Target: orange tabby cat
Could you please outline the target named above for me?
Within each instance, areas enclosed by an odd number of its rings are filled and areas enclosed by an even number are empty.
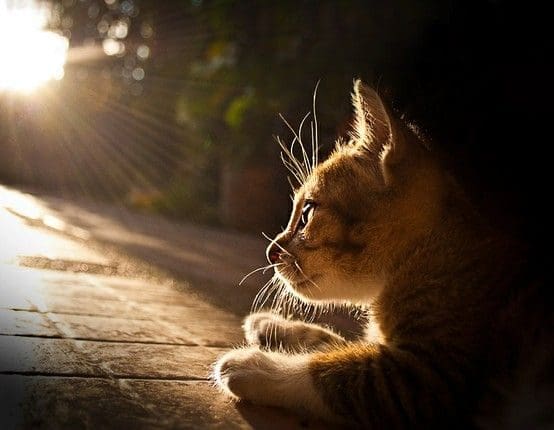
[[[527,369],[535,380],[537,372],[552,378],[551,370],[542,372],[552,362],[551,328],[543,325],[550,309],[535,307],[539,287],[519,285],[529,281],[515,247],[487,227],[431,153],[408,127],[391,117],[377,93],[356,80],[353,95],[355,125],[348,142],[339,142],[333,154],[324,162],[304,172],[303,184],[295,193],[293,212],[286,228],[267,248],[267,257],[274,266],[277,278],[291,294],[310,302],[369,304],[373,315],[365,337],[349,342],[330,329],[265,313],[251,314],[243,324],[250,347],[230,351],[217,362],[214,375],[219,386],[233,397],[267,405],[281,406],[322,418],[369,428],[466,428],[478,425],[504,428],[538,424],[544,417],[538,403],[552,404],[551,390],[513,419],[515,396],[522,385],[516,369]],[[530,359],[534,350],[542,351],[535,360]],[[530,322],[531,309],[536,320]],[[273,338],[266,338],[269,329]]]

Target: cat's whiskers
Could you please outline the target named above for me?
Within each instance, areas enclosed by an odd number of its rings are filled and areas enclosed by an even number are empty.
[[[238,284],[240,286],[242,285],[244,281],[252,275],[256,273],[261,271],[263,275],[264,274],[269,270],[284,264],[286,264],[282,262],[278,263],[273,263],[265,266],[259,267],[253,270],[244,276]]]
[[[260,310],[264,305],[275,289],[279,287],[278,283],[278,279],[275,274],[260,290],[256,295],[253,301],[251,308],[252,312],[256,312]]]
[[[257,308],[258,304],[262,297],[264,297],[268,289],[272,287],[274,283],[274,277],[272,277],[262,286],[255,296],[251,307],[253,310]]]
[[[316,110],[317,91],[320,83],[318,80],[314,90],[312,106],[312,112],[308,112],[301,121],[297,132],[281,114],[279,115],[287,127],[293,133],[293,140],[288,148],[278,136],[276,139],[282,150],[280,157],[283,163],[298,183],[300,185],[304,184],[312,173],[319,163],[319,147],[318,124]],[[309,155],[302,139],[303,129],[305,122],[311,114],[313,119],[310,123],[310,138],[311,142],[310,149],[311,154]],[[298,142],[300,149],[301,157],[297,158],[295,155],[295,146]],[[296,188],[292,183],[289,176],[288,180],[292,190]]]
[[[269,307],[270,310],[272,310],[277,296],[281,293],[282,288],[285,286],[281,283],[279,278],[276,278],[276,280],[273,286],[269,291],[264,300],[260,304],[260,309],[263,308],[268,301],[270,297],[273,297],[271,304]]]
[[[263,232],[262,231],[262,236],[267,239],[270,243],[269,247],[270,246],[276,245],[280,250],[288,256],[294,258],[294,256],[289,252],[281,245],[277,242],[277,238],[271,238],[266,234]]]
[[[295,165],[289,161],[285,160],[285,154],[290,158],[293,156],[289,154],[289,150],[284,145],[281,140],[277,138],[279,145],[286,151],[284,155],[282,152],[280,156],[283,163],[299,184],[304,184],[303,175]],[[289,176],[287,178],[292,189],[295,189]]]
[[[280,281],[283,282],[283,288],[279,290],[278,294],[272,304],[272,309],[286,317],[293,315],[303,315],[304,313],[305,307],[309,307],[309,304],[300,299],[296,294],[294,294],[293,290],[286,285],[284,281]]]
[[[281,155],[281,159],[287,168],[299,182],[299,184],[303,184],[307,178],[307,172],[302,164],[295,156],[293,152],[294,150],[294,145],[296,141],[296,136],[292,142],[290,148],[287,147],[279,137],[277,137],[277,141],[282,150]]]
[[[311,161],[310,168],[311,172],[313,172],[317,165],[317,161],[318,145],[316,141],[317,137],[317,131],[316,131],[314,136],[314,122],[310,122],[311,145]]]
[[[279,280],[278,289],[273,298],[272,303],[270,307],[270,311],[274,313],[284,315],[282,316],[287,317],[287,314],[283,312],[280,308],[280,303],[282,302],[282,298],[288,295],[286,290],[288,290],[285,284],[282,280]],[[277,327],[271,327],[272,329],[269,333],[269,341],[270,345],[274,333],[277,339]],[[266,330],[266,339],[268,336],[267,330],[271,328],[269,326]]]
[[[311,113],[309,111],[303,118],[299,126],[298,132],[296,132],[287,120],[281,115],[280,116],[286,125],[293,134],[294,138],[291,144],[290,149],[285,147],[283,144],[281,147],[294,164],[299,167],[299,168],[302,173],[303,179],[306,180],[310,173],[311,173],[308,154],[302,141],[302,131],[304,123]],[[294,155],[294,147],[297,141],[299,145],[302,157],[302,161],[298,160]]]
[[[320,83],[319,79],[314,89],[313,100],[312,104],[313,120],[310,124],[311,136],[311,140],[312,146],[311,145],[312,164],[311,169],[312,173],[319,163],[318,158],[319,147],[318,136],[318,126],[316,110],[317,91]]]
[[[292,315],[297,319],[301,319],[306,322],[311,323],[319,316],[334,309],[335,304],[331,303],[308,303],[302,300],[291,291],[282,279],[278,279],[279,284],[276,289],[273,299],[269,309],[274,313],[279,314],[286,318]],[[273,337],[275,329],[271,332],[269,326],[266,332],[266,336],[270,342]]]
[[[304,145],[301,139],[303,126],[305,121],[308,117],[310,114],[309,112],[303,119],[300,124],[298,132],[298,141],[301,147],[302,156],[303,162],[303,164],[308,175],[309,176],[312,172],[313,170],[311,165],[309,156],[308,155]]]
[[[281,159],[286,168],[287,168],[299,185],[301,185],[306,182],[308,174],[304,168],[299,161],[295,157],[290,149],[286,147],[284,143],[278,137],[276,142],[278,142],[283,151],[280,156]],[[288,178],[292,189],[297,188],[291,184],[290,177]],[[284,157],[286,156],[288,160]],[[293,148],[293,145],[290,146]]]

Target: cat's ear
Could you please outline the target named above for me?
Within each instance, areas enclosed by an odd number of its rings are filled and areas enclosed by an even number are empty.
[[[354,120],[352,132],[351,131],[352,142],[360,151],[367,155],[376,162],[380,163],[383,168],[383,174],[387,177],[386,164],[394,164],[399,149],[398,146],[398,138],[395,134],[394,123],[384,103],[381,98],[375,90],[365,85],[359,79],[354,81],[354,87],[352,95],[352,101],[354,109]],[[385,183],[387,178],[384,176]]]
[[[375,90],[365,85],[359,79],[354,81],[354,87],[352,95],[352,101],[354,109],[354,127],[352,131],[352,136],[357,145],[373,153],[381,153],[392,140],[392,131],[391,120],[382,100]]]

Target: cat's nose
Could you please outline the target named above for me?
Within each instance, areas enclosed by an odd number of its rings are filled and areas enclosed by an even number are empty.
[[[280,262],[283,258],[284,253],[284,249],[275,241],[271,243],[268,246],[265,251],[265,255],[267,259],[271,264],[275,264]]]
[[[274,264],[275,264],[279,261],[282,254],[282,252],[279,248],[274,242],[267,247],[266,252],[266,257],[269,263]]]

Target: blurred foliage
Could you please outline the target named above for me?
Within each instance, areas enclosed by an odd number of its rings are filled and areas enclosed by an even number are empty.
[[[352,80],[360,76],[377,86],[385,75],[390,83],[406,77],[400,68],[431,21],[435,20],[442,7],[439,2],[417,5],[410,1],[397,2],[392,8],[388,2],[370,2],[353,0],[331,1],[215,1],[168,2],[165,7],[152,8],[158,48],[165,52],[157,58],[157,73],[165,79],[179,81],[175,120],[194,135],[183,148],[183,158],[192,162],[194,169],[181,169],[177,174],[177,189],[198,191],[197,181],[203,181],[202,198],[207,198],[205,208],[213,207],[220,185],[213,170],[225,164],[244,166],[263,164],[285,177],[279,166],[278,150],[273,136],[280,135],[287,141],[292,138],[291,133],[277,114],[282,114],[295,128],[306,113],[312,109],[312,96],[316,83],[321,80],[317,109],[323,153],[329,149],[337,135],[347,129],[350,115],[349,96]],[[176,28],[164,25],[168,10],[186,29],[175,38]],[[189,202],[189,194],[180,201]],[[148,9],[148,2],[143,2],[143,8]],[[175,193],[167,198],[175,200]],[[190,211],[183,203],[183,211]]]
[[[85,60],[68,62],[65,78],[40,97],[21,101],[0,94],[0,157],[11,162],[0,165],[0,178],[120,199],[130,195],[143,197],[126,199],[145,207],[195,219],[216,220],[222,193],[222,181],[227,167],[264,166],[282,176],[274,134],[290,141],[291,133],[278,116],[280,112],[295,128],[311,107],[315,84],[320,80],[317,104],[321,151],[326,153],[337,135],[346,131],[350,118],[349,94],[353,78],[360,77],[378,89],[400,114],[412,119],[445,150],[452,164],[473,186],[482,201],[489,201],[490,191],[525,195],[510,178],[521,157],[520,149],[494,142],[525,141],[536,116],[528,106],[537,106],[548,68],[543,67],[546,39],[535,9],[500,0],[475,2],[458,0],[311,0],[267,2],[251,0],[52,0],[57,17],[51,25],[70,38],[74,53],[102,47],[106,38],[125,44],[124,51]],[[513,90],[517,82],[524,82],[526,90]],[[272,209],[285,215],[288,208],[284,206]],[[500,148],[504,162],[497,163]],[[482,186],[484,177],[491,187]]]
[[[436,18],[438,6],[398,2],[393,7],[387,2],[372,2],[344,1],[282,1],[278,2],[234,1],[191,2],[188,12],[193,16],[191,32],[202,35],[195,38],[195,45],[203,47],[184,72],[187,76],[183,85],[180,117],[184,123],[211,133],[217,129],[214,150],[234,159],[262,158],[272,151],[268,147],[273,145],[270,135],[285,132],[285,127],[277,118],[277,113],[281,113],[293,123],[297,123],[311,107],[311,98],[316,82],[321,79],[321,87],[326,99],[318,102],[321,124],[327,124],[327,137],[333,139],[336,125],[344,121],[348,113],[348,93],[353,79],[360,75],[375,85],[385,73],[388,81],[394,81],[398,72],[397,68],[409,54],[429,22]]]

